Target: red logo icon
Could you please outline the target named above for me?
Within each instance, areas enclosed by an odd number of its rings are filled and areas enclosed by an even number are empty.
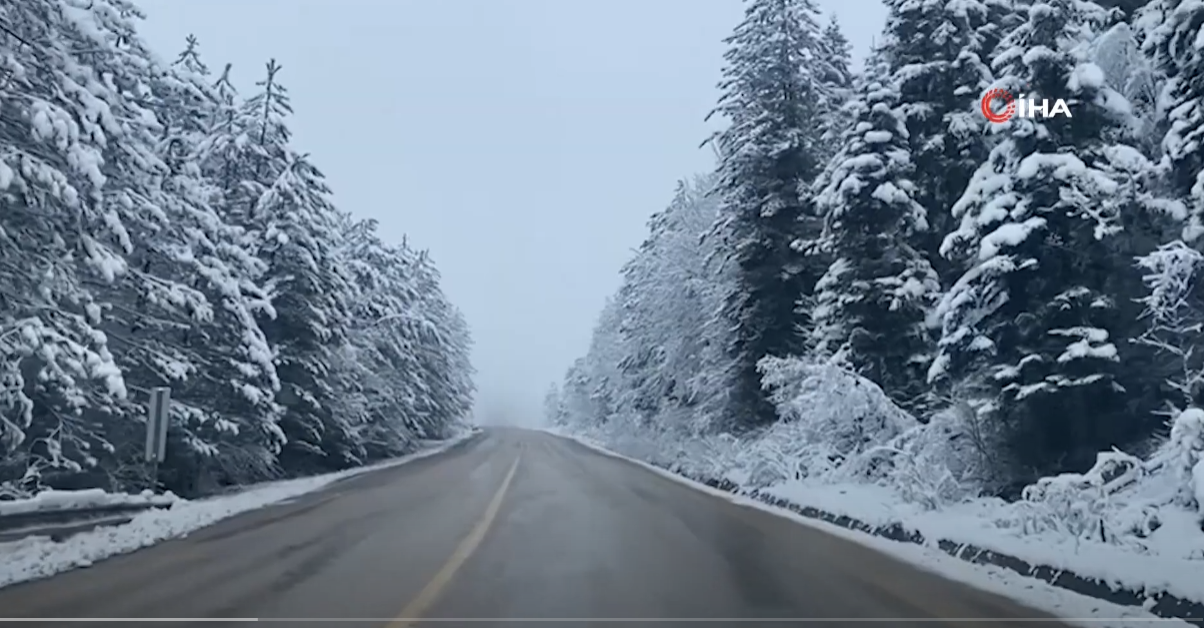
[[[991,89],[985,93],[981,100],[981,110],[984,116],[992,123],[1002,123],[1007,121],[1015,114],[1016,108],[1016,104],[1012,95],[1009,91],[1001,89]],[[1002,107],[998,108],[994,107],[996,101],[1002,101]]]

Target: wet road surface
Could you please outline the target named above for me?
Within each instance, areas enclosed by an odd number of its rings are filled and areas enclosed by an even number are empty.
[[[50,578],[0,589],[0,618],[257,618],[302,626],[471,627],[711,626],[790,626],[870,623],[939,626],[1020,626],[1056,626],[1030,620],[1044,615],[1005,599],[942,578],[855,543],[756,509],[740,506],[551,434],[495,427],[448,452],[346,480],[297,501],[234,517],[179,539]],[[250,621],[207,625],[244,626]]]

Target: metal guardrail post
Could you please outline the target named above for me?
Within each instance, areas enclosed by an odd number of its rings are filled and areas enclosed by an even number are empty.
[[[170,414],[171,392],[170,387],[154,387],[150,392],[150,397],[148,406],[145,457],[149,465],[149,489],[156,492],[159,485],[159,464],[165,460],[167,434]]]

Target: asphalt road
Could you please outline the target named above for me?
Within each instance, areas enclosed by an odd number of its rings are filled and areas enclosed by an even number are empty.
[[[449,452],[343,482],[301,500],[229,519],[189,536],[48,579],[0,589],[0,618],[275,618],[306,626],[453,626],[526,625],[576,627],[603,625],[604,618],[645,619],[636,625],[685,626],[665,619],[728,619],[712,625],[737,626],[737,619],[761,619],[757,626],[799,626],[801,622],[763,621],[770,618],[847,619],[909,619],[911,625],[937,625],[932,619],[976,618],[977,628],[1043,615],[1004,599],[931,574],[839,537],[695,490],[630,463],[544,433],[495,428]]]

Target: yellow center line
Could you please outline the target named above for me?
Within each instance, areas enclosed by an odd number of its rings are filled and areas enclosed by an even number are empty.
[[[419,620],[450,582],[455,574],[479,546],[499,513],[503,501],[521,460],[521,454],[515,460],[481,518],[470,532],[460,543],[444,565],[418,594],[404,607],[395,620],[389,623],[387,628],[409,628]]]

